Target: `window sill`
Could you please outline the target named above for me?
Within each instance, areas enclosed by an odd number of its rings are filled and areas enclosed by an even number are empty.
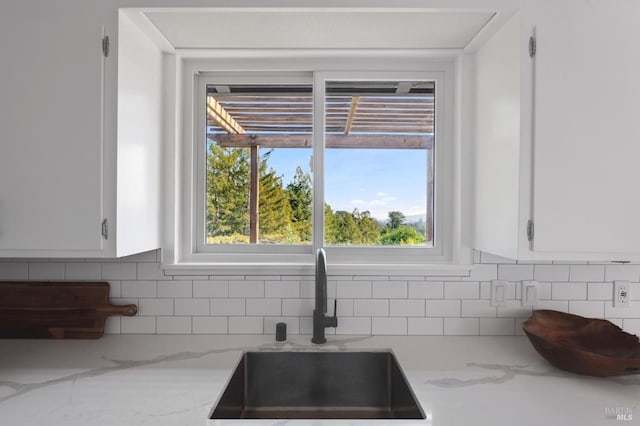
[[[295,275],[310,276],[315,274],[315,265],[311,262],[303,262],[299,263],[178,263],[161,265],[167,275],[212,275],[216,274],[227,275]],[[474,265],[470,264],[332,264],[328,262],[327,266],[329,275],[356,275],[360,276],[375,275],[416,276],[468,276]]]

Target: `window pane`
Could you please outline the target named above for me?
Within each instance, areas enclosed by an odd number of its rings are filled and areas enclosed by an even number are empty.
[[[433,82],[326,82],[325,169],[325,243],[333,245],[350,245],[383,246],[394,245],[433,246],[433,168],[435,97],[435,86]]]
[[[207,85],[206,223],[206,244],[311,244],[311,226],[312,192],[310,172],[312,115],[312,90],[310,85]]]

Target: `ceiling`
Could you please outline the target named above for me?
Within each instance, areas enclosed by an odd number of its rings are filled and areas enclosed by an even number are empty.
[[[286,48],[291,49],[461,49],[468,45],[493,17],[495,13],[488,11],[454,11],[426,9],[391,9],[337,10],[280,8],[282,9],[200,9],[196,10],[176,9],[147,10],[143,13],[175,48],[192,49]]]

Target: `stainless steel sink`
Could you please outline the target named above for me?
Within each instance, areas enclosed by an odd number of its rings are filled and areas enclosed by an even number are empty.
[[[212,419],[425,419],[424,414],[411,389],[393,353],[389,352],[245,352],[227,385],[210,415]]]

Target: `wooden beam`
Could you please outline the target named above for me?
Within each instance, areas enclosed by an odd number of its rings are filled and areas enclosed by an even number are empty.
[[[355,115],[360,97],[355,95],[352,99],[349,113],[345,127],[345,131],[344,132],[345,134],[349,134]]]
[[[245,133],[245,131],[242,127],[213,97],[207,96],[207,113],[212,120],[227,132],[239,134]]]
[[[250,225],[250,244],[258,244],[259,222],[259,150],[258,146],[251,146],[250,165],[250,196],[249,203]]]
[[[434,135],[352,135],[330,134],[325,137],[326,148],[377,149],[433,149]],[[268,148],[311,148],[311,135],[285,135],[209,134],[208,138],[216,141],[220,147],[249,147],[258,146]]]

